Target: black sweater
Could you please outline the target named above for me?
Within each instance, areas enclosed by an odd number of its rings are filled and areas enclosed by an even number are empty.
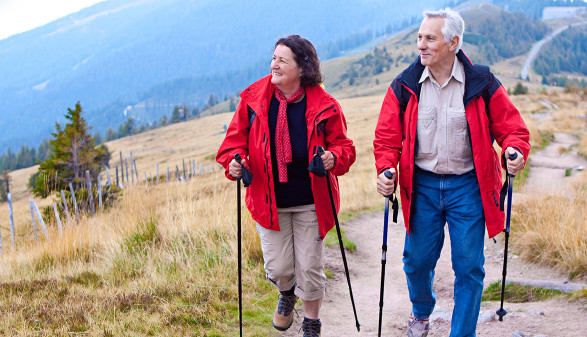
[[[287,106],[287,116],[292,152],[292,162],[287,165],[288,183],[280,183],[279,178],[276,154],[275,139],[279,102],[274,95],[271,100],[269,111],[269,123],[271,154],[276,201],[277,207],[284,208],[312,204],[314,203],[309,172],[307,168],[309,164],[308,154],[307,133],[307,124],[305,115],[307,106],[306,97],[296,103],[289,103]]]

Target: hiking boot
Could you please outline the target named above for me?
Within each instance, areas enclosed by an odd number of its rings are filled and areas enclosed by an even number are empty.
[[[304,319],[302,323],[302,331],[304,332],[303,337],[320,337],[321,325],[320,319],[315,320],[304,317]]]
[[[407,337],[427,337],[429,330],[429,318],[423,319],[419,319],[411,312],[408,324]]]
[[[280,292],[278,304],[273,317],[273,324],[274,328],[280,331],[285,331],[292,325],[293,321],[293,315],[294,307],[297,302],[298,298],[296,295],[292,294],[291,295],[286,292]]]

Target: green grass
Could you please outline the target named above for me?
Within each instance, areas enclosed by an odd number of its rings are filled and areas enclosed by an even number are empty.
[[[531,153],[535,151],[541,150],[548,146],[554,139],[555,138],[553,133],[545,132],[547,133],[542,133],[540,134],[541,138],[541,143],[536,147],[532,147],[531,152]]]
[[[504,297],[506,302],[515,303],[537,302],[546,300],[553,297],[561,296],[563,293],[559,291],[555,290],[529,286],[516,283],[506,283]],[[483,292],[482,301],[500,301],[501,297],[501,290],[502,288],[501,281],[490,284]]]
[[[324,271],[325,274],[328,279],[332,279],[333,275],[331,271],[330,270],[325,268]]]
[[[324,240],[325,241],[325,245],[339,245],[339,242],[337,233],[336,228],[334,228],[328,232]],[[352,252],[356,250],[356,244],[349,240],[347,236],[345,235],[345,231],[342,227],[341,230],[341,235],[343,243],[344,248]]]
[[[572,172],[573,169],[571,168],[567,168],[565,171],[565,177],[567,177],[571,176]]]

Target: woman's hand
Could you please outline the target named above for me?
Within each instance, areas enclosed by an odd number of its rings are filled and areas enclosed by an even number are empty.
[[[239,163],[234,159],[233,158],[229,165],[229,173],[232,177],[237,178],[237,179],[242,177],[242,165]],[[243,164],[247,164],[245,162],[245,159],[242,159]]]
[[[325,151],[321,158],[323,162],[324,169],[327,171],[334,167],[336,161],[334,155],[329,151]]]

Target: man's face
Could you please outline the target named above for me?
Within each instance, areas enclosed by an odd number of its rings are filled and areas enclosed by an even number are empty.
[[[455,52],[458,42],[457,36],[447,43],[441,31],[444,25],[444,18],[427,18],[423,20],[419,30],[417,46],[421,57],[421,63],[425,66],[433,68],[441,64],[453,62],[454,50]]]

